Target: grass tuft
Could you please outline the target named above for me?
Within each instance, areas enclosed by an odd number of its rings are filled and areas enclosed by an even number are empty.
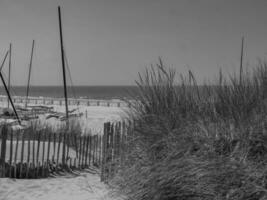
[[[132,108],[130,119],[135,121],[135,128],[128,145],[127,158],[123,166],[113,180],[119,190],[124,192],[130,199],[141,200],[172,200],[176,199],[207,200],[266,199],[267,197],[267,155],[267,114],[266,100],[267,90],[267,63],[261,61],[253,72],[242,73],[242,83],[237,76],[224,77],[220,71],[218,79],[215,85],[198,85],[192,72],[190,70],[188,78],[180,74],[180,82],[176,82],[177,76],[175,70],[166,67],[160,58],[158,64],[146,69],[143,74],[139,74],[139,78],[136,82],[139,88],[139,95],[136,95],[136,103]]]

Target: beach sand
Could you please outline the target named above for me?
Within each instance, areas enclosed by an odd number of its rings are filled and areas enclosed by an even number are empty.
[[[110,122],[121,121],[125,118],[127,111],[130,108],[124,107],[119,107],[111,106],[113,107],[101,106],[94,106],[78,105],[80,106],[74,105],[69,105],[69,110],[75,109],[75,114],[82,113],[82,116],[73,118],[70,118],[70,121],[80,124],[83,133],[86,134],[90,132],[92,134],[103,134],[103,126],[105,122]],[[47,125],[52,127],[56,129],[61,127],[66,123],[55,118],[46,119],[46,115],[40,115],[38,120],[41,125]],[[65,106],[55,105],[49,105],[49,107],[53,107],[53,111],[60,112],[64,115],[65,111]],[[7,107],[7,102],[0,101],[0,109]],[[19,103],[15,103],[15,107],[16,106],[24,107],[24,104]],[[34,106],[37,104],[31,104],[28,106]],[[37,105],[46,106],[40,103]]]
[[[36,200],[34,199],[43,200],[94,200],[121,200],[121,197],[111,195],[111,191],[109,187],[100,181],[100,178],[98,174],[89,172],[82,172],[79,176],[67,175],[54,178],[38,179],[18,179],[0,178],[0,200]],[[84,133],[90,131],[94,134],[103,134],[103,126],[104,122],[112,121],[119,121],[124,118],[126,110],[122,108],[118,107],[88,106],[70,106],[69,110],[78,108],[77,112],[82,112],[83,116],[77,119],[83,129]],[[40,116],[40,120],[42,123],[58,127],[64,123],[53,118],[46,120],[44,116]],[[65,107],[63,106],[53,105],[55,111],[64,112]],[[0,102],[0,107],[4,107],[6,106],[5,102]]]
[[[17,179],[1,178],[0,181],[0,200],[64,200],[122,200],[123,198],[116,195],[111,192],[107,185],[99,181],[99,177],[97,174],[87,173],[84,172],[79,175],[75,177],[70,175],[63,177],[40,179],[28,179],[21,180]]]

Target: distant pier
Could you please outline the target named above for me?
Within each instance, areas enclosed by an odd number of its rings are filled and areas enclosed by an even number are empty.
[[[115,107],[131,107],[131,104],[132,103],[117,99],[106,100],[90,99],[79,99],[69,98],[68,101],[68,105],[72,105],[91,106],[96,106]],[[64,106],[65,104],[64,98],[60,98],[42,97],[28,97],[27,103],[31,104],[42,105],[60,105]],[[19,103],[25,104],[26,100],[26,97],[22,96],[13,96],[12,98],[14,103],[18,104]],[[7,97],[2,95],[0,95],[0,102],[7,102]]]

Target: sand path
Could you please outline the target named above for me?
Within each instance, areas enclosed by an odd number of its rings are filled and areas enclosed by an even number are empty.
[[[41,179],[18,179],[0,178],[0,200],[71,200],[122,200],[122,197],[112,197],[109,187],[101,182],[98,174],[86,173],[81,173],[81,175],[77,176],[70,175],[62,177]],[[91,130],[95,134],[101,134],[104,122],[109,121],[115,121],[123,119],[125,112],[122,108],[114,107],[90,106],[79,106],[79,112],[87,113],[78,119],[81,125],[84,130]],[[52,119],[45,121],[49,124],[55,126],[60,125],[61,122]],[[54,109],[58,111],[64,111],[64,106],[54,106]],[[77,108],[77,106],[70,106],[70,109]],[[2,102],[0,102],[0,107],[4,106]]]
[[[70,175],[69,176],[53,178],[41,179],[18,179],[0,178],[0,200],[51,200],[122,200],[122,197],[114,197],[114,195],[110,194],[110,190],[107,185],[101,182],[99,176],[96,174],[86,173],[82,173],[81,175],[74,177]]]

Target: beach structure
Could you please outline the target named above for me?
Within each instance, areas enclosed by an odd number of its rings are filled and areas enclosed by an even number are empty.
[[[63,39],[62,25],[61,18],[61,11],[60,6],[58,6],[58,10],[59,26],[60,39],[61,57],[62,68],[63,82],[64,93],[65,107],[65,113],[53,112],[55,113],[48,114],[46,118],[48,119],[52,117],[58,118],[62,121],[64,121],[65,120],[68,125],[69,122],[69,117],[78,117],[82,115],[82,113],[73,113],[78,110],[76,109],[72,109],[74,110],[69,111],[68,106],[68,96],[67,87],[66,76],[65,59],[66,55],[64,50]]]
[[[6,84],[1,71],[0,72],[0,77],[2,82],[4,86],[4,88],[8,97],[8,99],[10,102],[15,115],[17,120],[19,124],[20,125],[21,125],[21,121],[18,115],[15,107],[11,98],[11,96],[9,92],[8,88]]]

